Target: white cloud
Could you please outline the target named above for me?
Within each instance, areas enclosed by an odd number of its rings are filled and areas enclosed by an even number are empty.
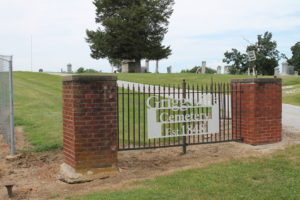
[[[170,31],[170,35],[174,37],[180,36],[195,35],[217,34],[221,34],[224,32],[235,31],[243,29],[245,30],[260,29],[266,29],[283,30],[292,29],[296,26],[300,26],[300,16],[296,17],[291,17],[290,15],[297,12],[299,13],[300,1],[284,0],[254,0],[250,1],[230,0],[223,1],[217,0],[204,1],[188,0],[176,0],[175,9],[171,22]]]

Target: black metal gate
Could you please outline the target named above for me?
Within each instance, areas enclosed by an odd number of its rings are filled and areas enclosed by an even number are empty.
[[[118,88],[119,138],[118,151],[145,149],[161,148],[183,146],[183,152],[186,152],[186,146],[191,145],[215,143],[235,141],[242,140],[242,134],[238,127],[241,127],[241,118],[237,118],[233,122],[232,117],[240,114],[238,113],[232,113],[232,107],[239,108],[234,110],[241,113],[241,99],[239,98],[233,102],[232,97],[234,92],[236,95],[240,91],[232,91],[232,86],[228,83],[212,83],[208,85],[190,85],[183,81],[182,85],[172,86],[161,86],[129,84]],[[149,138],[148,127],[148,107],[163,107],[171,102],[178,107],[171,107],[176,109],[157,109],[156,115],[162,120],[171,120],[175,117],[180,118],[189,117],[190,121],[182,120],[178,122],[162,124],[163,136],[160,138]],[[214,115],[211,106],[205,106],[207,100],[213,105],[217,105],[218,109],[218,127],[213,127],[219,131],[207,133],[209,124],[206,120],[200,121],[195,118],[199,119],[203,116],[208,118]],[[179,130],[182,128],[185,135],[172,134],[170,130]],[[185,109],[179,110],[179,102],[184,102]],[[190,134],[197,132],[193,130],[198,130],[197,134]],[[200,128],[203,133],[199,133]],[[201,107],[199,102],[203,104]]]

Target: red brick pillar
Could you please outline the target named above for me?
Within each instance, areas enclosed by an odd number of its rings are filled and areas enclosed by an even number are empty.
[[[100,171],[107,171],[112,169],[116,169],[117,159],[117,140],[118,136],[117,111],[117,93],[116,76],[83,76],[75,75],[73,76],[66,76],[63,80],[63,135],[65,163],[66,164],[77,172],[82,173],[89,171],[99,172]]]
[[[282,138],[282,83],[281,79],[275,78],[259,78],[255,79],[232,79],[232,127],[233,137],[239,137],[241,134],[244,143],[255,145],[271,143],[280,142]]]

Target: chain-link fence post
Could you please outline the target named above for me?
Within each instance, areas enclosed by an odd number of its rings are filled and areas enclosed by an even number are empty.
[[[14,100],[13,96],[14,92],[13,87],[13,56],[10,57],[9,65],[9,69],[10,81],[9,85],[10,97],[10,151],[12,155],[14,155],[16,154],[15,150],[15,146],[14,129]]]
[[[10,152],[11,155],[15,155],[14,129],[14,118],[13,97],[13,63],[12,56],[1,56],[0,54],[0,131],[4,137],[6,141],[9,146]]]

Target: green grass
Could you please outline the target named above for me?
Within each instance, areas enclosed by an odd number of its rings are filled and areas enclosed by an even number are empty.
[[[177,85],[181,86],[181,84],[182,80],[186,80],[186,82],[192,85],[195,84],[210,84],[212,79],[216,82],[221,83],[228,82],[232,79],[239,78],[253,78],[253,76],[241,75],[228,75],[206,74],[198,74],[184,73],[164,74],[146,73],[148,74],[142,73],[140,74],[117,74],[119,80],[121,80],[142,83],[160,85]],[[291,85],[300,84],[300,76],[296,77],[297,76],[281,76],[283,77],[278,77],[283,79],[283,84],[284,86]],[[274,76],[264,76],[264,78],[271,78]],[[261,76],[257,77],[261,79]],[[108,74],[111,75],[113,74]]]
[[[291,94],[287,94],[283,95],[283,103],[288,104],[299,106],[300,106],[300,92],[296,92],[298,93]]]
[[[285,88],[283,90],[283,103],[295,105],[300,106],[300,84],[296,84],[298,85],[290,85],[293,87]]]
[[[34,146],[34,150],[39,151],[53,150],[62,147],[62,99],[61,90],[62,86],[61,77],[57,76],[40,73],[20,72],[14,72],[14,92],[15,114],[15,126],[24,126],[24,131],[29,142]]]
[[[221,83],[230,81],[233,78],[244,78],[249,77],[244,75],[239,76],[231,75],[225,75],[201,74],[182,73],[166,74],[157,74],[151,73],[147,74],[144,73],[140,74],[118,74],[118,79],[121,80],[149,84],[156,85],[160,84],[161,85],[173,85],[177,86],[178,84],[181,88],[182,80],[186,80],[187,83],[191,85],[196,84],[210,84],[212,79],[217,82],[221,82]]]
[[[200,169],[189,170],[178,172],[172,175],[159,177],[151,180],[140,182],[136,182],[132,184],[135,189],[124,189],[113,191],[106,191],[91,193],[81,196],[75,196],[66,199],[79,200],[112,200],[116,199],[120,200],[124,199],[137,200],[141,199],[146,200],[184,199],[188,200],[201,199],[241,199],[245,200],[266,199],[300,199],[300,146],[298,145],[279,152],[267,158],[254,158],[240,159],[218,164],[211,165],[207,167]]]
[[[155,73],[123,73],[125,74],[120,73],[116,74],[108,73],[82,73],[77,75],[113,75],[118,77],[118,80],[148,84],[157,85],[173,85],[177,87],[181,87],[183,79],[184,81],[185,79],[187,83],[191,85],[196,84],[209,84],[213,81],[219,83],[230,82],[231,79],[242,78],[253,78],[253,76],[243,75],[233,75],[211,74],[204,74],[182,73],[174,73],[170,74],[162,73],[157,74]],[[283,79],[283,86],[293,85],[300,84],[300,76],[278,76]],[[273,76],[258,76],[258,78],[273,78]]]

